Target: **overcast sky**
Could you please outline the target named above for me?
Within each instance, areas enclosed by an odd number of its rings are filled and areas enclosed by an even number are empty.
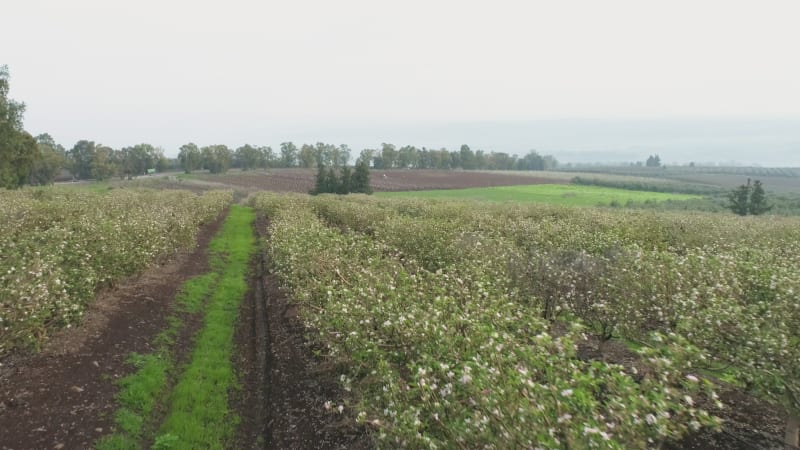
[[[114,147],[149,141],[173,155],[184,142],[274,145],[289,139],[314,141],[338,138],[356,147],[394,138],[418,139],[412,129],[450,124],[577,118],[618,119],[754,117],[759,119],[800,118],[800,0],[719,1],[699,0],[477,1],[216,1],[4,0],[0,28],[0,62],[11,70],[11,97],[27,103],[26,128],[33,133],[48,132],[68,148],[79,139],[91,139]],[[517,146],[532,149],[539,143],[528,136]],[[387,131],[366,138],[358,132],[373,128]],[[458,135],[442,138],[458,142]],[[423,145],[428,142],[396,142]]]

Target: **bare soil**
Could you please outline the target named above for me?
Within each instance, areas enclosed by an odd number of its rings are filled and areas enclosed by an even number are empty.
[[[193,250],[182,253],[113,288],[100,293],[88,309],[80,327],[60,331],[53,336],[41,353],[33,355],[15,355],[3,361],[0,381],[0,449],[90,449],[96,440],[111,431],[116,404],[115,399],[118,390],[115,382],[131,373],[134,368],[125,362],[132,352],[146,353],[151,351],[153,338],[167,326],[166,319],[171,311],[177,291],[186,280],[208,270],[208,243],[220,227],[224,213],[216,221],[203,227]]]
[[[449,189],[553,183],[564,183],[561,180],[509,173],[453,170],[373,170],[369,173],[372,189],[377,192],[393,191]],[[232,187],[250,192],[263,191],[307,193],[314,187],[316,173],[314,169],[272,169],[268,171],[232,171],[219,175],[197,174],[195,179],[185,180],[183,185],[201,182],[214,183],[218,188],[226,186]]]
[[[305,329],[297,316],[297,310],[280,290],[274,277],[268,270],[268,255],[262,252],[256,257],[250,279],[250,294],[243,304],[237,336],[237,345],[239,349],[238,366],[243,378],[243,390],[237,403],[241,420],[235,448],[286,449],[369,449],[374,447],[364,429],[356,426],[352,417],[327,411],[324,406],[325,401],[344,398],[346,393],[339,389],[335,371],[314,356],[305,339]],[[260,216],[256,225],[262,237],[267,230],[267,221]]]

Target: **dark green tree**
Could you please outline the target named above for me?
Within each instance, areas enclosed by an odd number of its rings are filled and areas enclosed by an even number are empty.
[[[736,214],[743,216],[750,214],[753,215],[760,215],[765,213],[772,209],[772,205],[768,204],[765,191],[760,180],[755,180],[752,184],[749,178],[746,183],[740,186],[728,194],[729,203],[728,208]]]
[[[68,153],[70,169],[74,176],[80,179],[87,179],[91,178],[91,164],[96,152],[96,146],[95,142],[86,140],[79,140]]]
[[[323,192],[330,193],[339,193],[339,180],[333,167],[331,167],[326,170],[324,185],[325,191]]]
[[[315,180],[315,187],[308,193],[312,195],[316,195],[328,192],[326,186],[326,173],[324,165],[320,165],[317,169],[317,174]]]
[[[657,155],[650,155],[647,160],[645,164],[648,167],[660,167],[661,165],[661,161],[659,155],[655,154]]]
[[[352,172],[351,168],[347,166],[342,167],[340,177],[337,188],[337,193],[344,195],[351,193]]]
[[[750,193],[751,189],[751,181],[749,178],[746,184],[741,185],[728,195],[729,204],[728,207],[733,212],[741,216],[744,216],[748,214]]]
[[[459,156],[459,160],[462,168],[466,170],[473,170],[477,168],[476,164],[475,155],[468,145],[464,144],[460,147]]]
[[[772,206],[767,204],[766,195],[760,180],[755,180],[752,187],[748,208],[748,212],[752,215],[760,215],[765,213],[772,209]]]
[[[0,187],[13,189],[23,185],[29,177],[34,165],[41,157],[37,144],[33,137],[23,129],[23,117],[25,109],[24,103],[8,98],[9,88],[9,72],[7,66],[0,66]]]
[[[369,183],[369,175],[368,162],[360,158],[354,170],[348,166],[342,167],[339,171],[339,176],[337,176],[335,168],[331,167],[319,166],[317,172],[314,189],[310,190],[308,194],[315,195],[326,193],[333,193],[344,195],[351,193],[372,193]]]
[[[352,176],[351,183],[350,192],[357,193],[372,194],[372,190],[370,185],[368,161],[363,158],[358,161],[356,165],[355,170]]]

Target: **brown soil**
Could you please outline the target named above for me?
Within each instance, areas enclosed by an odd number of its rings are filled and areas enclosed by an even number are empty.
[[[551,179],[510,173],[450,170],[372,170],[370,176],[371,186],[375,192],[468,188],[481,187],[554,183],[563,183],[562,180]],[[272,169],[266,172],[260,171],[233,171],[220,175],[208,175],[198,174],[196,179],[183,181],[184,185],[201,182],[213,182],[216,188],[233,187],[247,192],[266,191],[308,193],[314,186],[316,173],[314,169]]]
[[[325,410],[324,404],[327,399],[334,400],[345,397],[338,384],[335,373],[314,357],[311,349],[305,342],[305,329],[296,314],[296,309],[278,288],[277,281],[268,270],[268,254],[262,253],[256,257],[255,268],[250,277],[250,294],[242,308],[237,339],[239,351],[238,365],[243,376],[243,390],[237,406],[242,419],[235,448],[283,449],[367,449],[375,447],[364,430],[356,426],[352,417],[337,415]],[[267,231],[267,222],[260,216],[256,225],[260,235]]]
[[[702,405],[711,413],[723,419],[722,429],[718,432],[703,430],[689,435],[679,442],[671,444],[667,449],[719,450],[797,450],[784,445],[783,439],[785,420],[771,404],[724,384],[718,388],[718,393],[724,406],[723,410],[717,410],[711,405]]]
[[[155,335],[167,327],[166,319],[171,311],[178,288],[189,278],[208,271],[208,243],[220,226],[225,213],[201,230],[194,250],[177,254],[174,258],[98,295],[87,311],[81,326],[56,333],[41,353],[34,355],[17,355],[4,361],[0,378],[0,449],[73,449],[90,448],[97,439],[111,431],[115,409],[116,381],[132,372],[133,368],[125,361],[132,352],[146,353],[152,350],[151,344]]]

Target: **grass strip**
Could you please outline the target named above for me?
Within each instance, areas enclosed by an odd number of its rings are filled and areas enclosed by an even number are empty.
[[[202,448],[221,448],[232,438],[239,419],[235,412],[231,411],[228,404],[229,391],[238,385],[232,362],[234,330],[239,310],[239,305],[247,291],[246,276],[250,258],[256,247],[256,240],[251,227],[256,215],[251,208],[234,205],[219,234],[209,245],[213,253],[212,266],[219,270],[219,281],[208,302],[204,325],[197,338],[191,359],[176,385],[169,400],[168,414],[154,443],[154,448],[193,449]]]
[[[113,434],[102,438],[96,444],[97,450],[124,450],[141,448],[141,443],[145,438],[145,428],[160,398],[167,388],[170,373],[174,371],[174,361],[170,350],[184,324],[180,314],[185,313],[193,314],[199,312],[219,276],[215,273],[208,273],[192,278],[183,284],[177,297],[177,311],[168,317],[168,328],[157,335],[154,341],[156,349],[152,354],[144,355],[135,353],[130,355],[128,362],[137,368],[136,372],[119,381],[121,389],[118,395],[119,408],[115,413],[114,421],[118,430]]]
[[[574,206],[625,205],[629,202],[635,203],[658,202],[669,200],[678,201],[702,199],[699,195],[637,191],[605,187],[577,185],[545,184],[532,185],[506,186],[479,188],[440,190],[385,192],[376,193],[377,197],[406,198],[422,198],[501,202],[505,201],[546,203],[559,205]]]

